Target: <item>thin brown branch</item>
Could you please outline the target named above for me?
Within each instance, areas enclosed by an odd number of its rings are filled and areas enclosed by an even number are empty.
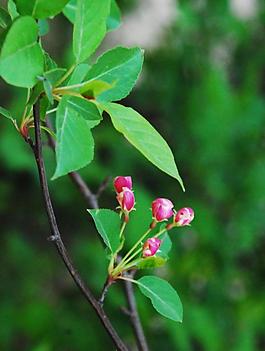
[[[124,281],[125,288],[125,292],[128,305],[128,315],[129,315],[136,339],[139,350],[144,351],[148,351],[148,348],[143,329],[139,316],[135,299],[134,294],[132,283],[128,281]],[[99,188],[97,194],[92,193],[92,192],[78,172],[71,172],[69,175],[74,183],[75,183],[80,192],[90,207],[95,209],[99,208],[98,202],[98,198],[108,185],[110,178],[108,177],[105,178]],[[107,280],[102,290],[101,296],[99,300],[99,304],[103,305],[106,295],[111,284],[107,284]],[[50,146],[55,150],[55,144],[54,140],[50,134],[48,134],[48,138]],[[53,129],[48,119],[46,123],[48,128]]]
[[[98,199],[103,192],[104,192],[108,185],[111,179],[111,178],[112,177],[109,176],[105,177],[105,178],[100,185],[96,194],[96,196]]]
[[[142,326],[139,316],[139,315],[135,298],[133,286],[132,282],[128,281],[124,281],[125,292],[127,300],[128,306],[128,314],[130,318],[133,328],[139,351],[149,351],[148,347],[144,332]],[[132,271],[130,275],[128,273],[129,278],[133,278],[135,271]]]
[[[40,183],[46,211],[50,226],[52,236],[51,238],[56,247],[59,254],[75,283],[86,299],[94,309],[105,329],[113,341],[117,349],[123,351],[127,351],[127,348],[112,325],[105,312],[94,296],[91,291],[81,278],[78,272],[73,265],[62,240],[60,232],[57,223],[51,200],[49,192],[45,168],[42,151],[42,146],[39,111],[39,103],[37,102],[33,107],[35,134],[35,145],[30,144],[33,150],[38,170]]]
[[[108,276],[102,290],[101,295],[98,301],[101,306],[103,306],[105,298],[107,294],[109,288],[114,282],[115,284],[115,280],[109,278],[111,277]]]

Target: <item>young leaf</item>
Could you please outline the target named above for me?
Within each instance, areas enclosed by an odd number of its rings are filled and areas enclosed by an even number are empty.
[[[52,59],[48,53],[43,50],[44,54],[44,68],[45,72],[51,70],[52,70],[58,67],[56,62]]]
[[[31,91],[31,93],[28,101],[28,105],[34,106],[33,105],[37,100],[38,98],[44,90],[43,83],[43,81],[39,81],[33,88]]]
[[[102,209],[92,210],[88,209],[88,211],[92,217],[95,223],[97,229],[107,247],[111,250],[112,253],[116,252],[119,246],[120,241],[119,237],[120,227],[120,218],[118,214],[108,209]]]
[[[0,73],[4,80],[10,84],[21,87],[31,88],[37,81],[37,76],[42,74],[43,70],[43,56],[41,48],[37,42],[38,32],[38,27],[33,18],[27,16],[18,18],[13,24],[7,34],[2,49],[0,59]]]
[[[52,87],[56,86],[57,83],[64,74],[65,74],[66,70],[67,69],[59,68],[53,68],[53,69],[46,71],[44,74],[45,79],[49,81],[50,82]]]
[[[107,19],[107,30],[110,31],[117,29],[120,26],[121,22],[121,13],[119,8],[115,0],[111,0],[111,2],[110,13]]]
[[[113,101],[120,100],[129,94],[136,82],[142,68],[143,60],[143,51],[139,48],[129,48],[117,47],[103,54],[91,68],[88,73],[87,80],[94,79],[103,81],[113,85],[113,88],[100,94],[97,98],[100,101]]]
[[[91,80],[79,84],[69,85],[68,84],[69,90],[70,91],[74,91],[79,93],[83,95],[84,97],[89,98],[94,98],[96,97],[103,92],[112,88],[112,87],[113,86],[106,82],[98,80]]]
[[[100,43],[104,37],[106,32],[106,19],[109,13],[110,9],[110,0],[78,0],[74,26],[73,41],[73,49],[77,64],[78,63],[82,62],[86,59],[93,53]]]
[[[53,99],[52,88],[53,90],[51,82],[48,79],[44,79],[43,81],[43,85],[45,93],[51,105],[53,105],[54,100]]]
[[[76,13],[77,7],[77,0],[70,0],[66,5],[63,10],[63,13],[68,20],[73,24],[74,24],[75,20]]]
[[[183,311],[182,304],[179,297],[177,293],[170,284],[166,281],[162,279],[155,276],[145,276],[137,280],[137,284],[143,294],[151,299],[153,306],[159,313],[168,318],[174,321],[178,322],[182,322],[183,316]]]
[[[53,69],[48,71],[44,73],[44,78],[43,82],[44,90],[51,105],[53,105],[53,96],[52,91],[54,86],[56,86],[56,84],[65,73],[67,71],[64,69],[59,68],[55,68]]]
[[[166,142],[158,132],[154,129],[150,123],[137,112],[131,108],[126,107],[115,103],[108,103],[100,105],[110,116],[115,129],[123,134],[127,140],[141,152],[150,162],[169,175],[178,180],[184,190],[184,188],[182,180],[178,172],[172,152]]]
[[[95,104],[85,99],[79,97],[73,96],[72,96],[67,99],[67,105],[74,110],[79,113],[80,116],[89,121],[100,121],[102,118],[100,114],[98,109]]]
[[[54,179],[64,175],[70,172],[84,167],[92,161],[94,153],[94,141],[87,121],[82,118],[82,116],[70,107],[67,103],[68,97],[63,97],[58,106],[56,117],[56,134],[57,138],[56,149],[56,160],[57,164],[55,173],[52,179]]]
[[[9,111],[2,107],[0,107],[0,115],[2,115],[7,118],[11,120],[11,121],[15,121],[14,120],[12,117],[11,113]]]
[[[40,19],[38,22],[39,32],[39,36],[46,36],[44,35],[48,34],[49,30],[49,25],[48,21],[44,19]]]
[[[78,90],[83,96],[92,97],[97,97],[102,93],[112,88],[112,85],[106,82],[98,80],[91,80],[81,84]]]
[[[160,238],[162,241],[161,245],[157,254],[160,255],[162,254],[163,256],[168,254],[170,251],[172,247],[172,242],[170,238],[170,237],[166,231],[164,234],[160,236]]]
[[[0,27],[4,28],[5,30],[11,22],[11,19],[9,14],[4,8],[0,7]]]
[[[137,262],[136,267],[139,269],[146,269],[155,268],[163,266],[166,262],[167,261],[164,257],[158,256],[153,256],[149,257],[143,258]]]
[[[67,84],[68,85],[74,85],[79,83],[83,81],[87,74],[90,67],[88,64],[82,63],[80,64],[78,64],[74,70]]]
[[[66,4],[69,0],[58,0],[54,1],[42,0],[15,0],[16,5],[18,10],[21,15],[31,15],[35,18],[40,18],[42,19],[50,17],[58,14],[64,8]]]
[[[50,105],[47,96],[46,97],[45,95],[41,97],[39,101],[40,101],[40,117],[42,121],[45,121],[46,117],[46,113]]]
[[[120,10],[115,0],[111,0],[110,12],[108,17],[107,18],[106,23],[106,27],[107,31],[110,31],[116,29],[120,26],[121,20],[121,15]],[[75,23],[76,14],[77,10],[77,0],[70,0],[66,5],[63,10],[63,13],[68,20],[73,24]]]
[[[16,17],[20,16],[19,15],[17,11],[16,5],[13,0],[8,0],[8,11],[13,21]]]

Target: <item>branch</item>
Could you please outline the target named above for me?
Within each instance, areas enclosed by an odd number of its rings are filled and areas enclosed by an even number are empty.
[[[141,323],[138,312],[135,298],[134,293],[133,286],[132,282],[128,281],[124,281],[125,293],[127,298],[128,306],[129,310],[126,310],[126,312],[129,316],[131,320],[131,324],[132,324],[139,351],[149,351],[147,343]],[[135,273],[135,271],[134,271],[129,275],[127,276],[133,277]]]
[[[148,351],[148,348],[143,329],[138,313],[137,307],[135,299],[134,294],[132,283],[128,281],[124,281],[125,288],[125,292],[128,304],[129,310],[128,312],[130,316],[131,322],[135,335],[138,347],[140,351]],[[82,195],[87,202],[90,207],[95,209],[99,208],[98,198],[105,189],[109,181],[109,177],[105,178],[99,188],[97,194],[92,193],[86,183],[78,172],[72,172],[68,174],[72,180],[76,185]],[[101,296],[99,300],[100,305],[102,306],[104,302],[105,297],[111,284],[108,284],[108,279],[103,288]],[[47,134],[50,146],[55,150],[55,142],[51,135]],[[52,128],[51,124],[47,118],[46,124],[49,129],[53,129]]]
[[[34,153],[35,158],[38,170],[40,183],[45,206],[52,234],[51,239],[55,245],[60,256],[73,279],[75,283],[83,295],[93,308],[98,316],[101,322],[119,351],[127,351],[127,348],[115,330],[103,309],[98,302],[90,290],[82,280],[78,272],[73,265],[62,240],[60,232],[57,223],[50,196],[48,186],[45,168],[42,151],[42,146],[39,111],[39,101],[33,107],[35,134],[35,146],[32,142],[30,145]]]

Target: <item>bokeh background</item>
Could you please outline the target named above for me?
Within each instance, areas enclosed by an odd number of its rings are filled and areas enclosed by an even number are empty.
[[[154,311],[149,300],[136,292],[138,307],[151,350],[202,351],[254,351],[265,350],[265,166],[265,104],[264,100],[265,56],[265,3],[261,0],[203,0],[183,1],[166,0],[124,1],[119,2],[123,16],[123,23],[119,30],[108,35],[98,53],[118,44],[132,46],[138,45],[145,49],[145,61],[142,74],[137,86],[123,103],[136,109],[149,119],[163,135],[172,148],[187,190],[184,194],[176,182],[152,166],[113,129],[108,118],[93,131],[96,142],[95,158],[91,165],[80,172],[94,191],[106,176],[133,175],[137,206],[126,234],[128,243],[133,243],[150,222],[150,203],[154,198],[163,196],[173,200],[177,208],[191,205],[197,214],[192,227],[175,230],[172,234],[173,247],[168,265],[154,272],[166,279],[177,289],[184,306],[184,322],[177,324],[165,319]],[[93,312],[80,295],[64,268],[53,247],[46,239],[49,235],[47,219],[43,209],[34,160],[28,147],[8,121],[0,119],[0,231],[0,349],[6,351],[82,351],[88,349],[99,351],[114,349]],[[99,293],[105,278],[106,261],[104,251],[86,210],[86,204],[69,179],[65,177],[49,183],[59,223],[68,248],[85,280],[89,281],[95,292]],[[63,67],[71,63],[71,24],[62,16],[57,16],[50,24],[50,32],[44,39],[44,46]],[[130,345],[134,345],[133,333],[121,308],[126,305],[121,284],[115,284],[107,297],[106,308],[117,328]],[[25,93],[23,89],[10,88],[1,80],[0,104],[11,109],[17,117],[21,114]],[[100,207],[116,208],[115,195],[110,184],[100,199]],[[45,159],[50,177],[55,166],[53,153],[45,146]]]

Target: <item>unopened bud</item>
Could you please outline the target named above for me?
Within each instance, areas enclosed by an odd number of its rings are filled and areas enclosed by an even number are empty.
[[[154,256],[158,250],[161,244],[161,240],[157,238],[150,238],[144,243],[143,247],[143,251],[142,253],[143,257],[147,257]]]
[[[163,198],[158,198],[152,202],[152,214],[153,218],[156,222],[160,222],[169,218],[173,215],[173,210],[172,210],[174,206],[172,202],[170,200]]]
[[[114,179],[114,187],[116,191],[118,194],[123,191],[123,188],[126,188],[132,190],[132,178],[129,176],[119,176]]]
[[[123,191],[118,194],[116,198],[119,203],[121,210],[124,213],[125,217],[125,221],[128,222],[129,218],[129,212],[131,212],[134,208],[135,202],[135,198],[132,190],[128,189],[130,188],[123,187]]]
[[[184,226],[189,225],[194,218],[194,212],[192,208],[190,208],[186,207],[179,210],[178,211],[174,217],[174,222],[176,226]]]

